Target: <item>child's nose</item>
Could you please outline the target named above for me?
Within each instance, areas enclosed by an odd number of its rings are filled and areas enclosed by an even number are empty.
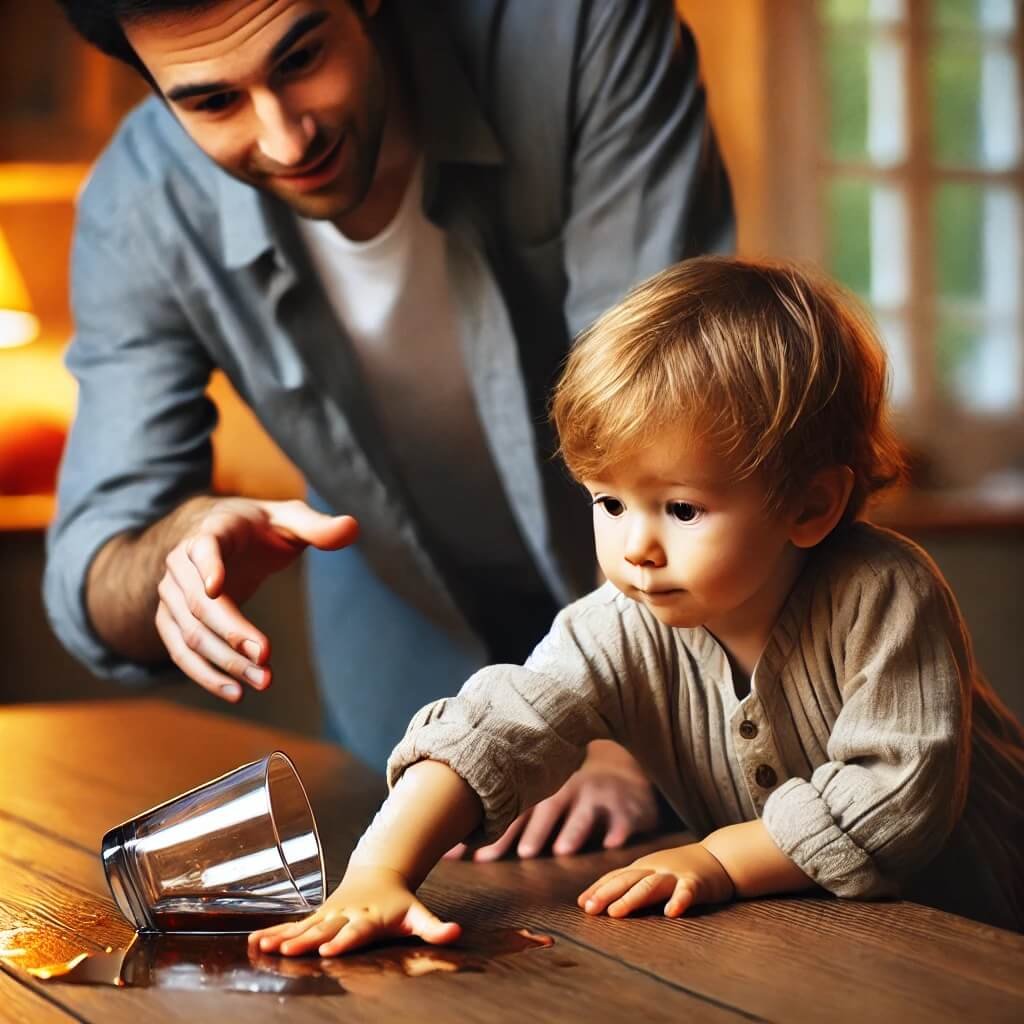
[[[656,533],[643,518],[637,517],[631,525],[627,534],[624,556],[631,565],[638,567],[660,568],[666,564],[665,552]]]

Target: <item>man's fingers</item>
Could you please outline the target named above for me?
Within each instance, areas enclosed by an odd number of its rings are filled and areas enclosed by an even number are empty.
[[[568,799],[560,799],[558,793],[536,805],[530,812],[517,846],[517,855],[522,858],[530,858],[536,856],[544,847],[565,812]]]
[[[417,900],[410,906],[403,923],[403,929],[409,934],[415,935],[432,944],[444,944],[456,941],[461,933],[461,928],[456,922],[443,922],[424,905]]]
[[[446,853],[444,854],[442,859],[449,860],[461,860],[464,856],[468,848],[465,843],[459,843]]]
[[[157,630],[174,664],[187,676],[213,694],[232,703],[237,702],[242,694],[242,688],[234,679],[216,669],[194,652],[185,644],[180,631],[165,604],[161,601],[158,607],[155,620]]]
[[[237,681],[247,683],[258,689],[264,689],[270,682],[271,673],[268,667],[255,665],[246,657],[231,647],[203,622],[193,616],[187,605],[184,596],[173,579],[166,575],[157,588],[161,602],[173,619],[184,645],[201,659]]]
[[[476,850],[473,856],[474,861],[481,862],[487,862],[499,859],[509,850],[524,827],[529,811],[516,819],[496,842]]]
[[[334,550],[347,546],[357,539],[359,530],[357,521],[351,516],[331,516],[318,512],[302,501],[297,499],[288,501],[260,502],[272,527],[293,542],[309,544],[322,550]]]
[[[619,809],[609,808],[607,813],[609,822],[608,827],[603,843],[605,849],[614,849],[622,846],[638,828],[642,827],[629,813]]]
[[[208,627],[230,647],[254,664],[263,664],[268,660],[270,652],[269,638],[241,613],[235,601],[225,593],[213,600],[208,596],[199,577],[199,572],[190,558],[180,547],[171,552],[166,561],[167,572],[159,587],[162,599],[167,600],[164,588],[174,583],[180,591],[188,613]]]
[[[589,802],[578,802],[572,807],[560,832],[553,845],[553,852],[557,855],[566,855],[574,853],[582,847],[591,833],[597,821],[598,811],[594,804]]]
[[[188,540],[183,546],[185,555],[197,573],[206,595],[211,598],[217,597],[222,591],[226,576],[226,572],[220,542],[216,536],[208,533],[202,533]]]

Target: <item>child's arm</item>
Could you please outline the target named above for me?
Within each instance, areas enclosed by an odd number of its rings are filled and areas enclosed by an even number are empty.
[[[461,934],[457,923],[440,921],[413,894],[443,854],[473,831],[482,817],[482,807],[474,791],[446,764],[424,760],[411,766],[397,783],[353,853],[341,883],[320,908],[306,919],[253,932],[248,939],[250,948],[296,956],[316,951],[323,956],[335,955],[382,938],[416,936],[432,943],[452,942]]]
[[[701,842],[664,850],[640,858],[627,867],[604,874],[578,897],[578,905],[589,914],[599,914],[605,911],[612,917],[623,917],[650,905],[663,904],[666,917],[677,917],[694,905],[727,901],[737,896],[750,897],[771,893],[800,891],[815,885],[776,845],[759,819],[718,829]]]

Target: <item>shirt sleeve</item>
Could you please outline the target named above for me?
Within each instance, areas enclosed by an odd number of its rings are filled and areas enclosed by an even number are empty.
[[[388,762],[388,785],[393,787],[407,767],[425,758],[446,763],[475,790],[484,808],[484,822],[470,841],[474,845],[495,840],[520,813],[555,792],[582,763],[589,741],[601,738],[623,739],[636,717],[641,698],[635,686],[646,673],[630,670],[639,653],[628,648],[634,640],[622,620],[614,590],[609,584],[563,610],[524,666],[498,665],[480,670],[467,681],[457,696],[436,701],[417,712]]]
[[[598,0],[590,5],[578,51],[573,111],[570,181],[571,206],[564,234],[568,287],[565,312],[572,334],[579,332],[624,295],[631,286],[681,259],[702,253],[731,251],[736,239],[730,187],[708,116],[703,87],[699,82],[697,50],[691,33],[679,22],[672,0]]]
[[[878,571],[862,571],[840,596],[830,632],[844,700],[827,745],[827,760],[806,779],[789,779],[767,799],[762,820],[776,843],[811,879],[840,897],[872,897],[897,894],[905,881],[941,851],[964,806],[969,762],[971,655],[962,620],[946,584],[924,554],[917,551]]]
[[[129,213],[115,225],[94,222],[81,207],[72,252],[72,299],[76,331],[65,361],[78,383],[78,406],[61,467],[56,518],[48,532],[44,598],[51,625],[64,646],[96,674],[123,681],[143,681],[167,667],[131,663],[103,646],[90,624],[85,605],[85,581],[92,560],[107,541],[124,532],[140,530],[174,509],[185,497],[209,487],[212,458],[210,436],[217,415],[205,393],[212,365],[188,324],[149,231]]]

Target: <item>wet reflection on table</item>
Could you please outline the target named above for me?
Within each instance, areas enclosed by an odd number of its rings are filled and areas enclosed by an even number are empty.
[[[39,979],[55,983],[92,984],[199,991],[211,990],[288,995],[338,995],[348,992],[368,992],[390,978],[415,978],[436,973],[485,972],[494,959],[553,946],[552,937],[511,928],[469,932],[454,946],[430,946],[416,940],[379,947],[334,958],[288,957],[248,951],[245,935],[186,935],[138,933],[126,948],[79,952],[50,963],[39,963],[39,957],[30,955],[34,929],[20,929],[17,946],[0,950],[0,958]]]

